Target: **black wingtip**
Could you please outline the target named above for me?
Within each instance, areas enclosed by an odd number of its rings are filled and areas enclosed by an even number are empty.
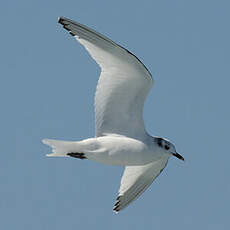
[[[68,26],[69,26],[69,24],[70,20],[64,17],[58,17],[58,23],[60,23],[63,27],[65,29],[69,32],[70,35],[75,36],[75,35]]]
[[[63,18],[62,17],[58,17],[58,23],[62,24]]]
[[[69,33],[70,35],[75,36],[75,34],[74,33],[70,31]]]
[[[118,196],[116,200],[116,202],[113,208],[113,210],[116,214],[117,213],[120,211],[120,197],[122,196]]]
[[[118,206],[114,206],[113,209],[113,210],[116,214],[120,211],[119,206],[118,204]]]
[[[59,18],[58,16],[58,23],[62,24],[64,26],[66,24],[65,21],[70,19],[60,16]]]

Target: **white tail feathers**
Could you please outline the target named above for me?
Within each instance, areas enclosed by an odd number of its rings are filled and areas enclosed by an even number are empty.
[[[76,147],[77,142],[68,141],[64,141],[49,139],[43,139],[42,142],[47,145],[49,145],[52,149],[52,153],[46,155],[46,156],[51,157],[55,156],[60,157],[68,157],[67,153],[70,153],[75,151],[73,150],[77,148]]]

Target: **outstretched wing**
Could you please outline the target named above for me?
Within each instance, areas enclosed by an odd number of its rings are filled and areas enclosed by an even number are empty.
[[[66,18],[60,17],[59,21],[63,26],[72,35],[83,45],[99,65],[101,68],[101,74],[98,83],[95,98],[95,128],[96,136],[102,136],[109,133],[124,135],[131,137],[140,138],[146,135],[146,133],[142,116],[143,107],[145,99],[153,83],[151,75],[141,61],[127,50],[118,45],[111,40],[91,29],[83,25]]]
[[[140,166],[126,166],[121,180],[121,183],[118,196],[115,204],[113,210],[116,212],[120,211],[141,195],[151,184],[156,177],[160,174],[167,164],[168,160],[168,156],[161,157],[163,158],[159,160],[146,165]]]

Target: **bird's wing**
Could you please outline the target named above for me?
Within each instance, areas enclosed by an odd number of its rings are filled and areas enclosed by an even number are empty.
[[[151,184],[156,177],[160,174],[167,164],[168,160],[168,155],[163,157],[157,161],[155,161],[146,165],[138,166],[126,166],[121,180],[121,183],[118,196],[115,204],[113,210],[116,212],[120,211],[141,195]]]
[[[135,56],[125,49],[106,37],[91,29],[83,25],[66,18],[59,18],[59,23],[84,46],[93,58],[98,63],[101,68],[101,74],[98,83],[95,98],[95,122],[96,136],[102,136],[109,133],[124,135],[137,138],[146,135],[142,114],[143,107],[145,99],[153,83],[151,75],[142,62]]]

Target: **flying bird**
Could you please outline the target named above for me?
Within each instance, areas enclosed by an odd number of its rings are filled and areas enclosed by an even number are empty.
[[[90,138],[79,141],[64,141],[48,139],[44,139],[43,143],[49,145],[52,149],[52,153],[46,155],[51,157],[55,156],[71,157],[90,160],[106,164],[114,165],[125,166],[124,172],[121,180],[119,192],[113,209],[116,213],[123,209],[143,193],[166,166],[170,156],[175,156],[181,160],[185,160],[181,155],[176,152],[176,148],[169,140],[159,137],[153,137],[146,132],[142,115],[144,102],[149,91],[153,84],[153,79],[150,73],[143,63],[133,54],[124,48],[103,35],[79,23],[63,17],[59,17],[58,21],[76,40],[82,44],[101,68],[101,72],[96,89],[95,100],[95,137]]]

